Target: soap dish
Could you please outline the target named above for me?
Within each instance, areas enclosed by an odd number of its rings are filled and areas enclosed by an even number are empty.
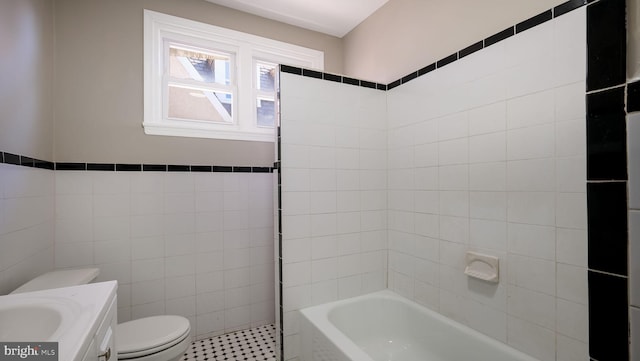
[[[470,251],[466,253],[466,267],[464,273],[468,276],[492,283],[499,283],[499,260],[497,257]]]

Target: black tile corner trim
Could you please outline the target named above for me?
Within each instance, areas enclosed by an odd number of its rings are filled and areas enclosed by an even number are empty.
[[[627,187],[626,182],[598,182],[594,183],[587,183],[587,209],[588,231],[588,265],[590,269],[624,276],[628,274],[627,260],[628,254]]]
[[[627,112],[635,112],[640,111],[640,80],[635,82],[627,84],[627,103],[626,101]]]
[[[399,79],[395,81],[388,84],[387,86],[387,90],[390,90],[402,84],[402,79]]]
[[[622,0],[608,0],[590,4],[587,9],[587,90],[591,91],[615,86],[626,83],[626,2]]]
[[[592,359],[599,360],[629,360],[628,313],[628,301],[627,278],[592,271],[588,271],[589,342],[589,354]]]
[[[377,89],[380,90],[384,91],[388,90],[388,89],[387,85],[378,83],[377,85]]]
[[[541,24],[552,19],[553,19],[553,11],[550,9],[519,23],[515,25],[516,34],[525,31]]]
[[[586,121],[587,141],[587,180],[627,180],[627,167],[626,120],[624,106],[624,86],[586,95],[587,114]]]
[[[365,81],[366,80],[361,80],[360,83],[361,86],[364,87],[374,89],[376,89],[377,85],[375,82]]]

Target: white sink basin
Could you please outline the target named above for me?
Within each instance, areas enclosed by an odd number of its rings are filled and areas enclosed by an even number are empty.
[[[8,341],[17,342],[26,341],[51,341],[55,339],[71,325],[75,314],[77,315],[80,306],[72,300],[67,300],[54,297],[38,297],[26,299],[22,298],[7,299],[0,303],[0,341]]]
[[[70,361],[77,361],[81,360],[86,351],[109,307],[115,300],[117,284],[114,280],[100,283],[0,296],[0,342],[58,342],[58,350],[59,360]]]

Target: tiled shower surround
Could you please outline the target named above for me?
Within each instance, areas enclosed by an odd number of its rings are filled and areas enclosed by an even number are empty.
[[[421,76],[408,76],[386,92],[281,72],[281,162],[284,360],[298,359],[298,320],[293,310],[370,291],[384,285],[365,282],[366,274],[377,267],[384,273],[384,252],[388,258],[388,288],[544,361],[589,360],[588,332],[585,85],[586,63],[586,7],[562,15],[487,47]],[[464,276],[464,256],[468,249],[500,257],[500,283],[496,286]],[[375,221],[387,227],[368,234],[373,217],[387,217]],[[353,282],[348,292],[340,285]],[[372,214],[368,206],[377,206]]]
[[[281,146],[282,266],[284,353],[287,360],[297,356],[299,335],[298,325],[299,309],[308,306],[351,297],[386,288],[387,273],[387,179],[386,94],[378,90],[344,85],[340,83],[311,79],[283,73],[281,77]]]
[[[7,293],[29,279],[49,270],[76,267],[100,267],[99,280],[118,280],[118,322],[157,314],[177,314],[190,318],[194,337],[199,339],[274,322],[273,225],[272,173],[182,172],[54,171],[0,163],[0,244],[3,250],[0,254],[0,293]]]

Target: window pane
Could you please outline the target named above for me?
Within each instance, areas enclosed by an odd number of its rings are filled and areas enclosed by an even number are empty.
[[[257,85],[256,86],[258,90],[275,92],[275,82],[276,64],[263,62],[257,62],[256,65]]]
[[[260,127],[273,127],[275,118],[275,104],[274,100],[270,99],[257,99],[257,125]]]
[[[168,98],[169,102],[168,107],[168,117],[175,118],[215,122],[231,122],[232,108],[232,93],[205,91],[183,87],[171,86],[170,84]]]
[[[169,72],[171,77],[181,79],[190,79],[209,83],[230,84],[231,74],[230,75],[231,54],[193,50],[173,45],[169,47]]]

